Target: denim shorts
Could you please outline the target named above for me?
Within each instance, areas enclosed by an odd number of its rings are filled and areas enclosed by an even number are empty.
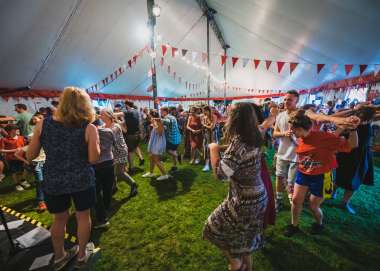
[[[91,208],[95,205],[96,199],[96,190],[94,185],[88,189],[83,191],[75,192],[69,194],[55,195],[50,195],[44,192],[45,201],[49,212],[54,214],[55,213],[59,213],[63,212],[67,210],[71,207],[71,199],[74,203],[75,209],[77,211],[83,211]]]

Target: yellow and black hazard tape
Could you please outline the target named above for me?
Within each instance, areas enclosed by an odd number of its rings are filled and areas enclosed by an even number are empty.
[[[0,206],[1,210],[8,214],[20,219],[22,219],[27,222],[31,224],[36,226],[46,228],[44,229],[49,229],[49,226],[38,221],[37,220],[26,215],[16,211],[8,207],[1,205]],[[65,239],[73,243],[75,243],[77,239],[76,236],[73,236],[67,233],[65,233]]]

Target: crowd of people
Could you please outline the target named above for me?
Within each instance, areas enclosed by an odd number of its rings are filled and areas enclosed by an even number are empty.
[[[227,257],[230,270],[252,270],[251,253],[263,246],[263,230],[268,225],[274,225],[276,213],[284,210],[284,192],[291,207],[290,223],[284,230],[284,236],[291,237],[300,232],[299,223],[302,209],[306,200],[315,220],[311,227],[311,233],[318,234],[324,230],[323,213],[320,207],[325,199],[335,198],[338,187],[344,189],[342,205],[349,213],[356,214],[349,201],[361,184],[373,185],[374,180],[371,147],[371,122],[380,117],[379,108],[369,103],[361,103],[352,107],[338,106],[331,100],[323,107],[311,104],[298,107],[299,94],[295,91],[288,91],[280,105],[266,99],[263,105],[247,102],[212,107],[207,105],[191,106],[188,111],[179,107],[161,107],[159,111],[145,108],[137,108],[132,101],[126,100],[123,105],[117,104],[112,110],[94,108],[87,93],[77,87],[66,87],[58,101],[53,102],[51,107],[41,109],[33,115],[24,104],[15,104],[16,116],[0,118],[0,181],[4,179],[5,170],[11,177],[18,192],[30,187],[27,174],[34,173],[37,207],[38,212],[47,210],[54,215],[53,223],[50,229],[54,252],[54,268],[59,271],[76,256],[76,267],[82,268],[91,256],[88,244],[91,230],[108,227],[112,198],[118,189],[118,182],[125,180],[130,187],[129,198],[138,196],[138,186],[133,177],[137,172],[133,162],[133,154],[138,155],[139,167],[145,164],[141,144],[146,143],[149,156],[149,170],[141,176],[164,181],[173,177],[186,158],[191,166],[203,163],[203,172],[212,171],[218,179],[229,180],[228,196],[206,220],[203,236],[223,251]],[[78,245],[65,252],[64,237],[72,200],[76,211]],[[275,149],[274,163],[275,186],[273,190],[269,169],[266,163],[264,146]],[[165,154],[171,157],[172,167],[168,170],[162,160]],[[95,212],[95,223],[91,222],[91,211]],[[155,175],[155,166],[159,170],[160,176]]]

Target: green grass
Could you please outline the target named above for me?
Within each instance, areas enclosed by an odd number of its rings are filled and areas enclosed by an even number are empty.
[[[201,239],[203,225],[208,216],[226,196],[228,185],[214,179],[210,173],[203,173],[200,166],[190,166],[185,163],[174,179],[162,182],[141,178],[141,173],[134,176],[139,186],[139,195],[129,201],[125,199],[129,192],[129,187],[125,182],[120,183],[120,191],[115,195],[114,212],[110,220],[111,224],[109,230],[93,232],[92,238],[101,248],[101,259],[96,263],[95,270],[190,270],[226,270],[226,261],[218,249],[209,243]],[[377,263],[380,251],[380,183],[373,187],[362,186],[359,192],[354,195],[353,204],[359,214],[353,217],[337,207],[338,201],[326,202],[323,206],[327,225],[326,232],[319,236],[313,236],[308,233],[308,228],[312,221],[311,215],[307,210],[303,212],[301,227],[304,233],[292,239],[285,238],[282,234],[283,228],[290,220],[289,208],[279,215],[276,226],[268,228],[265,233],[267,242],[265,248],[254,254],[254,270],[380,270]],[[37,214],[34,210],[34,189],[19,193],[14,192],[8,179],[0,188],[1,203],[48,224],[52,223],[49,213]],[[376,180],[380,180],[380,168],[376,167]],[[69,231],[74,232],[75,223],[72,219]],[[165,167],[170,168],[170,162]],[[338,199],[342,196],[340,191]]]

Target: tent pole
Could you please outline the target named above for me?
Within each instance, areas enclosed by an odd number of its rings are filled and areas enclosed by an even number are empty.
[[[225,63],[224,68],[224,104],[226,107],[227,103],[226,99],[227,83],[226,79],[227,73],[227,63]],[[224,55],[227,55],[227,47],[228,46],[224,47]]]
[[[210,30],[209,32],[210,24],[210,19],[208,13],[207,16],[207,63],[208,67],[207,82],[207,91],[208,105],[210,105],[210,70]]]
[[[157,92],[157,82],[156,71],[157,73],[156,66],[156,59],[155,32],[156,18],[153,14],[153,6],[155,5],[154,0],[147,0],[148,18],[148,27],[149,25],[151,35],[150,36],[150,47],[153,53],[151,60],[152,78],[152,84],[153,100],[153,104],[155,109],[158,109]]]

